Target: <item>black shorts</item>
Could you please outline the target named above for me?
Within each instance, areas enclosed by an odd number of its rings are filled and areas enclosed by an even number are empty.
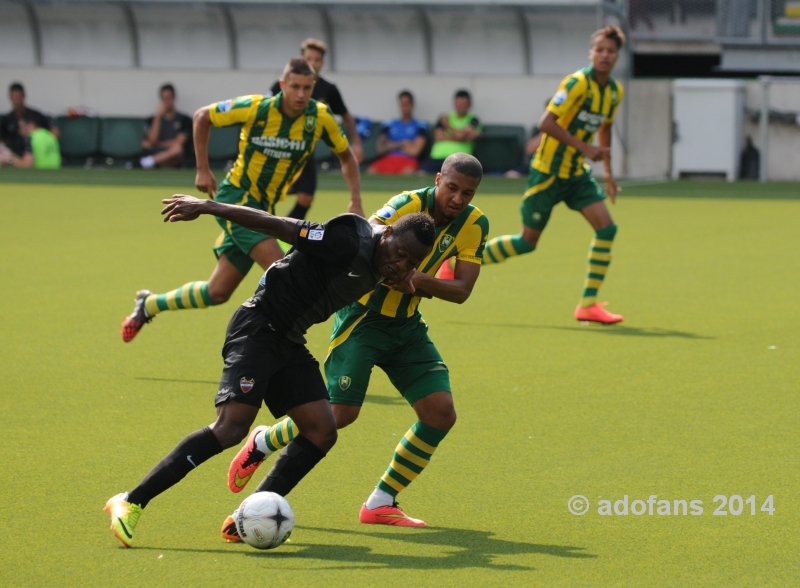
[[[313,196],[315,195],[317,184],[317,173],[316,166],[313,154],[308,157],[306,165],[297,181],[289,188],[288,193],[292,194],[303,193]]]
[[[267,317],[259,307],[243,305],[237,309],[229,323],[222,352],[225,364],[219,388],[215,400],[215,405],[231,400],[260,408],[262,401],[275,418],[279,418],[296,406],[323,399],[330,400],[317,362],[305,346],[291,341],[272,328]]]

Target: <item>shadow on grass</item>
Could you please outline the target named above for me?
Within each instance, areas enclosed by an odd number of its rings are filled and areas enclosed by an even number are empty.
[[[539,544],[509,541],[494,538],[492,532],[486,531],[430,527],[423,529],[393,529],[389,531],[356,531],[311,527],[300,527],[311,531],[402,542],[410,545],[410,551],[418,551],[418,546],[438,546],[447,549],[447,553],[430,556],[401,553],[375,553],[371,547],[336,544],[290,544],[296,551],[282,551],[258,552],[244,546],[234,546],[230,549],[209,549],[142,547],[136,548],[160,551],[195,552],[277,558],[287,562],[293,559],[308,560],[319,560],[342,565],[324,566],[324,569],[446,569],[478,568],[513,571],[530,571],[536,568],[511,563],[505,564],[492,562],[496,556],[516,556],[535,554],[577,559],[595,559],[597,555],[584,553],[582,547]]]
[[[571,331],[595,333],[616,336],[626,336],[660,338],[671,337],[700,340],[712,340],[717,338],[689,332],[658,328],[642,328],[614,325],[592,325],[573,327],[543,325],[496,323],[487,323],[452,321],[448,321],[448,324],[475,327],[492,327]]]

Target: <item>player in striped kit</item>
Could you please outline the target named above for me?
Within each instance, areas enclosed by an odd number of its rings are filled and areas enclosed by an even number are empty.
[[[273,214],[276,203],[283,199],[290,185],[300,176],[319,140],[324,141],[338,156],[342,164],[342,173],[350,189],[351,199],[348,211],[362,216],[358,163],[346,139],[326,105],[311,98],[316,78],[315,73],[303,58],[295,58],[285,67],[281,82],[282,91],[271,97],[257,95],[245,96],[212,104],[197,111],[194,117],[194,139],[198,165],[196,187],[219,202],[264,210]],[[125,342],[131,341],[143,326],[162,311],[206,307],[226,302],[256,262],[265,269],[284,254],[274,239],[219,218],[218,222],[223,230],[214,247],[218,262],[209,280],[192,282],[162,295],[145,290],[137,292],[134,311],[122,324],[122,337]],[[208,164],[207,145],[211,126],[223,127],[242,123],[237,160],[218,190]]]
[[[595,230],[595,235],[590,245],[587,274],[582,295],[574,314],[575,319],[609,324],[623,321],[623,316],[606,311],[603,303],[597,303],[597,293],[603,282],[611,260],[611,250],[617,229],[604,202],[605,196],[584,161],[584,157],[604,163],[606,193],[613,204],[620,189],[613,178],[610,159],[611,131],[613,121],[624,94],[622,86],[610,75],[625,37],[618,27],[610,25],[595,32],[591,37],[590,66],[565,77],[538,124],[544,135],[530,168],[528,184],[521,207],[523,227],[520,234],[496,237],[487,243],[484,264],[499,263],[511,257],[529,253],[534,250],[556,204],[563,200],[570,209],[580,211]],[[596,133],[598,137],[599,147],[591,144]]]

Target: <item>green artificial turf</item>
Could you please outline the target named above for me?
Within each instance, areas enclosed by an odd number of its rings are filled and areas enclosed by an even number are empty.
[[[484,269],[472,296],[464,306],[425,300],[420,307],[451,372],[459,420],[423,474],[399,497],[404,510],[430,522],[426,530],[360,526],[357,512],[391,459],[394,446],[416,418],[378,369],[359,421],[343,431],[333,452],[289,496],[298,522],[291,543],[269,553],[222,542],[218,527],[243,497],[228,492],[225,475],[233,449],[216,458],[150,504],[137,526],[135,548],[125,551],[111,533],[102,507],[109,496],[130,488],[185,435],[211,422],[225,326],[236,305],[252,293],[259,275],[254,270],[227,305],[206,310],[163,313],[130,344],[122,343],[118,329],[139,287],[162,292],[209,275],[215,261],[210,249],[219,231],[212,218],[166,226],[159,221],[159,200],[175,188],[0,183],[0,218],[4,220],[0,318],[0,489],[0,585],[5,586],[596,586],[790,586],[798,578],[798,500],[800,341],[797,287],[800,264],[800,204],[797,185],[674,183],[628,187],[612,212],[619,225],[613,264],[600,296],[627,320],[615,327],[581,326],[571,316],[580,294],[591,231],[579,215],[559,206],[535,254]],[[654,494],[661,500],[703,500],[702,516],[600,516],[598,500],[645,499]],[[474,202],[489,215],[493,236],[519,230],[519,195],[479,193]],[[717,495],[756,496],[756,515],[712,516]],[[320,221],[345,209],[346,193],[323,191],[312,212]],[[309,347],[321,359],[328,342],[329,324],[310,330]],[[585,495],[593,506],[588,514],[575,517],[566,508],[572,495]],[[376,210],[392,193],[366,192],[365,209]],[[774,516],[758,510],[768,495],[774,496]]]

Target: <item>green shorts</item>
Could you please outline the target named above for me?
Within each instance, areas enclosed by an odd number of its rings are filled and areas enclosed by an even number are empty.
[[[271,237],[264,234],[252,231],[224,219],[216,217],[217,221],[224,231],[218,238],[213,249],[218,260],[222,253],[241,272],[246,275],[252,266],[254,262],[249,256],[249,251],[258,243]],[[266,211],[274,214],[274,205],[265,206],[248,192],[234,186],[225,180],[220,185],[214,200],[225,204],[240,205]]]
[[[409,318],[393,318],[384,316],[355,302],[336,313],[329,352],[324,364],[328,391],[332,403],[362,406],[365,398],[373,366],[377,365],[385,372],[394,386],[412,406],[419,399],[439,391],[451,391],[448,370],[435,346],[428,336],[426,324],[419,313]]]
[[[521,207],[522,221],[525,226],[537,231],[542,231],[549,220],[553,207],[563,200],[571,210],[580,210],[595,202],[603,200],[605,196],[597,183],[591,176],[590,171],[587,167],[584,174],[567,179],[563,179],[556,176],[545,174],[531,167],[526,192]]]

